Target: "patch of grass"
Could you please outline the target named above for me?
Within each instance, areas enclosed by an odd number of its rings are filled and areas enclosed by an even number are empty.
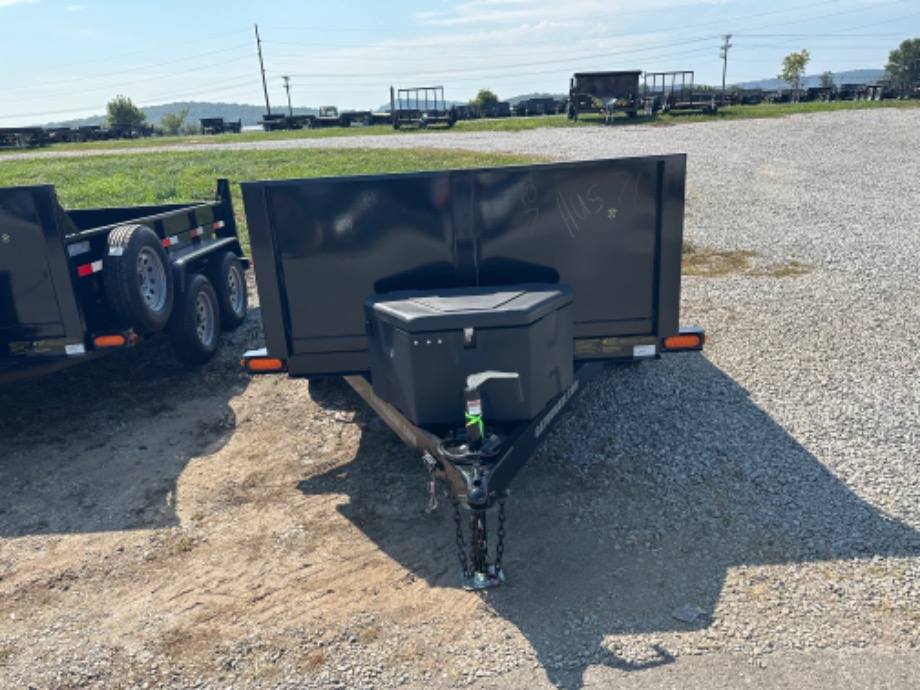
[[[304,664],[306,671],[314,671],[323,665],[326,660],[325,654],[321,649],[316,651],[312,652],[306,657]]]
[[[194,658],[206,656],[214,647],[220,638],[219,632],[214,626],[196,626],[192,628],[172,628],[165,631],[158,640],[157,646],[161,654],[175,661],[187,661]]]
[[[363,625],[362,625],[355,631],[354,635],[359,644],[366,646],[372,643],[378,639],[381,631],[378,625],[374,623],[368,623]]]
[[[793,260],[777,264],[773,263],[756,262],[760,255],[756,252],[749,250],[718,250],[701,246],[685,240],[683,244],[682,257],[682,275],[705,277],[723,277],[731,275],[745,275],[755,277],[773,277],[778,278],[798,276],[810,272],[811,266]]]
[[[190,552],[199,546],[201,541],[198,537],[178,532],[170,532],[162,536],[155,536],[151,545],[152,547],[144,556],[145,560],[149,562],[156,561],[163,557],[172,557],[182,555]]]
[[[756,252],[745,250],[717,250],[700,246],[686,240],[683,245],[682,270],[684,275],[711,277],[718,277],[741,273],[747,270],[753,257],[757,256]]]
[[[790,277],[807,274],[812,270],[810,266],[794,260],[778,264],[768,264],[767,266],[749,271],[749,275],[764,277],[772,277],[779,278]]]
[[[60,201],[65,208],[74,209],[190,202],[213,198],[216,178],[223,177],[231,181],[235,215],[245,252],[249,245],[239,181],[394,173],[535,163],[538,159],[527,156],[454,151],[355,149],[333,149],[328,150],[310,150],[157,152],[140,155],[103,155],[0,161],[0,187],[13,185],[54,184]]]
[[[920,608],[905,603],[898,606],[900,613],[915,622],[920,622]]]
[[[8,662],[16,653],[14,648],[8,645],[0,645],[0,666],[5,666]]]

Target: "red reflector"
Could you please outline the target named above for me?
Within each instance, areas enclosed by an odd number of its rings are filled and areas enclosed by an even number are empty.
[[[673,336],[665,339],[664,344],[665,348],[669,350],[692,349],[701,347],[701,340],[699,335],[680,335],[678,336]]]
[[[89,275],[93,273],[93,269],[92,264],[86,264],[78,267],[77,271],[79,277],[84,277]]]

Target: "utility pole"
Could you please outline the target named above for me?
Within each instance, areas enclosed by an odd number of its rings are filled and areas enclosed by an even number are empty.
[[[723,43],[721,47],[720,57],[723,61],[722,88],[722,105],[725,106],[725,91],[726,83],[727,63],[728,51],[733,45],[729,42],[732,34],[722,34]]]
[[[290,76],[281,76],[284,81],[284,87],[287,93],[287,98],[289,109],[289,116],[293,117],[291,102],[290,89]]]
[[[257,43],[257,50],[259,59],[266,105],[268,115],[271,115],[271,109],[269,101],[264,65],[261,48],[261,43],[257,24],[255,25],[255,32]]]

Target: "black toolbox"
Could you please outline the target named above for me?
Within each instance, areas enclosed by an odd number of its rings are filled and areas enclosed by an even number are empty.
[[[519,380],[491,380],[481,388],[483,418],[487,423],[526,420],[536,417],[552,398],[569,388],[573,381],[572,289],[559,284],[524,285],[397,292],[374,296],[365,301],[374,394],[397,408],[416,425],[460,425],[464,424],[464,391],[467,375],[487,371],[517,372]]]

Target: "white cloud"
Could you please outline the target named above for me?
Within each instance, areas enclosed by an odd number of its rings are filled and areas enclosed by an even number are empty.
[[[631,15],[649,14],[669,8],[724,4],[727,0],[646,0],[637,11],[634,0],[567,0],[563,2],[556,0],[470,0],[442,11],[417,13],[414,19],[424,25],[445,27],[480,23],[495,24],[513,22],[531,22],[543,20],[564,21],[574,17],[585,19],[605,17],[609,19]]]
[[[0,8],[8,7],[20,4],[30,4],[39,2],[39,0],[0,0]]]

